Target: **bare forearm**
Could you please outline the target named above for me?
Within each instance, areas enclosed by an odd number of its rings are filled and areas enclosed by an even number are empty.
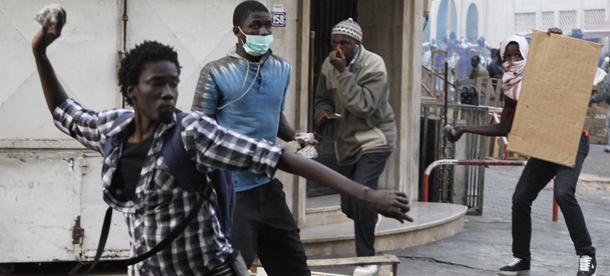
[[[288,142],[293,140],[296,133],[295,131],[290,125],[285,117],[283,113],[280,113],[280,119],[277,137],[287,142]]]
[[[461,127],[461,130],[465,133],[471,133],[486,136],[507,136],[510,131],[510,128],[508,129],[500,124],[490,124],[492,125],[478,126],[465,126]]]
[[[341,193],[351,197],[361,202],[365,199],[367,193],[369,192],[370,188],[359,184],[349,179],[327,167],[315,161],[284,151],[278,164],[277,168],[284,171],[301,176],[310,180],[320,183]]]
[[[69,97],[60,83],[48,58],[46,53],[38,53],[34,52],[34,54],[38,71],[46,101],[50,112],[54,112],[55,108],[65,101]]]

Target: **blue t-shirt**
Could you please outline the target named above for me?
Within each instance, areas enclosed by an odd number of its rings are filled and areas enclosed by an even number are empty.
[[[207,114],[215,114],[217,120],[220,125],[253,138],[264,139],[274,143],[278,133],[280,115],[284,109],[285,96],[290,80],[292,70],[290,64],[285,60],[274,55],[268,54],[261,58],[259,63],[249,62],[236,54],[234,48],[226,57],[208,63],[201,71],[193,104],[192,109],[202,111]],[[270,182],[270,178],[247,171],[233,172],[236,192],[248,190]]]

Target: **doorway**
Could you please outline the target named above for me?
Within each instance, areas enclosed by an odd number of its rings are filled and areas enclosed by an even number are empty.
[[[315,88],[317,84],[321,67],[331,49],[331,35],[332,27],[341,21],[351,17],[353,19],[357,21],[357,12],[358,0],[311,0],[310,29],[313,35],[312,40],[312,47],[309,54],[314,56],[310,60],[311,73],[310,78],[313,78],[313,85],[310,89],[308,98],[309,106],[308,127],[310,132],[314,130],[317,125],[314,118],[315,113],[314,108]],[[318,137],[319,145],[318,150],[319,155],[317,161],[337,171],[336,158],[334,148],[333,126],[329,124],[325,129]],[[325,186],[313,181],[307,180],[307,197],[313,197],[332,194],[337,192]]]

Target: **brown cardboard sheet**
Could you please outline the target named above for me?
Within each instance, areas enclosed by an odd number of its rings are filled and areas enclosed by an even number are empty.
[[[567,166],[574,167],[578,148],[586,116],[588,102],[591,92],[602,45],[560,35],[553,34],[549,35],[545,32],[533,31],[531,42],[521,90],[511,131],[508,137],[508,150],[512,152]]]

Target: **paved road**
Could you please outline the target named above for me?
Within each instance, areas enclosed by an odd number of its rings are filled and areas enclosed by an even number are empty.
[[[401,260],[398,276],[441,275],[466,276],[497,275],[497,270],[511,260],[511,196],[523,167],[491,167],[486,169],[483,211],[483,216],[466,216],[465,229],[456,235],[442,240],[421,246],[399,250],[382,252],[397,255]],[[548,185],[539,195],[532,208],[533,231],[532,244],[532,276],[575,276],[577,271],[577,259],[561,211],[557,222],[552,222],[552,185]],[[592,188],[584,184],[577,187],[577,199],[582,207],[592,239],[597,251],[598,276],[610,276],[610,191]],[[610,177],[610,154],[603,152],[604,145],[591,144],[590,153],[583,166],[583,173],[593,174]],[[349,274],[349,269],[337,269],[329,272]]]
[[[482,216],[466,216],[465,230],[454,236],[422,246],[386,252],[398,256],[401,260],[399,267],[399,276],[414,275],[442,275],[465,276],[495,275],[498,268],[508,262],[511,256],[510,209],[511,205],[510,198],[522,169],[521,167],[491,167],[486,170],[485,196]],[[548,185],[541,193],[533,205],[532,268],[531,275],[550,276],[576,275],[577,259],[561,212],[557,222],[552,222],[552,186]],[[610,275],[610,191],[592,188],[583,183],[577,190],[577,197],[583,209],[594,245],[597,249],[597,260],[599,265],[598,276]],[[593,174],[610,177],[610,154],[603,152],[604,145],[592,144],[590,153],[583,167],[583,173]],[[64,275],[73,267],[73,263],[59,264],[23,265],[17,266],[14,275]],[[125,268],[115,263],[104,263],[90,276],[125,275]],[[349,274],[351,269],[326,270],[335,273]]]

